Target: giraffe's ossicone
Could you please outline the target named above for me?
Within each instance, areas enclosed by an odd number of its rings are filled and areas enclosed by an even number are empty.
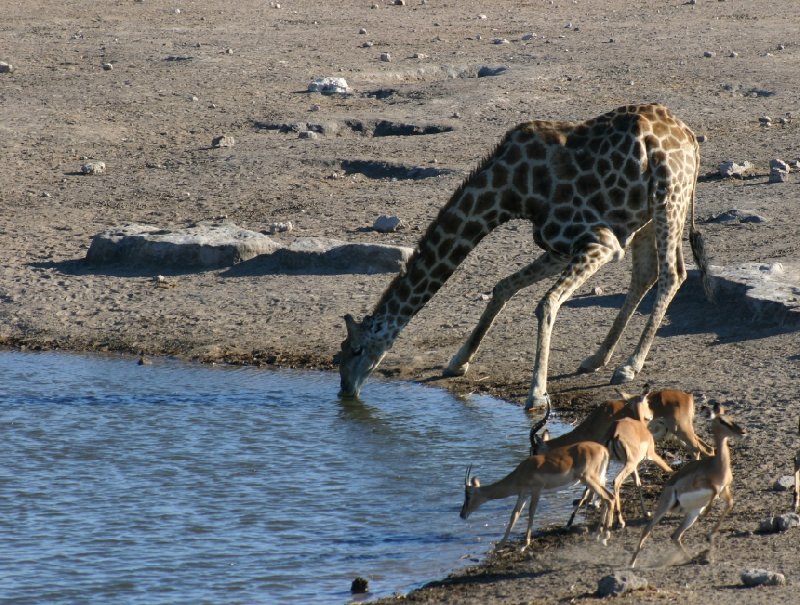
[[[545,252],[530,264],[495,284],[490,302],[466,342],[452,358],[444,373],[451,375],[464,374],[495,317],[516,292],[546,277],[557,278],[537,307],[538,333],[533,373],[526,409],[545,402],[550,335],[559,307],[604,264],[621,259],[629,249],[632,259],[632,276],[627,296],[608,334],[597,351],[581,364],[581,371],[594,371],[606,365],[632,313],[655,283],[658,290],[653,310],[634,353],[612,374],[613,385],[631,380],[641,369],[656,332],[675,293],[686,278],[681,243],[684,223],[691,207],[690,240],[692,251],[710,297],[707,266],[702,239],[694,224],[694,199],[699,167],[699,149],[695,134],[666,108],[657,104],[625,106],[584,122],[532,121],[511,129],[495,149],[461,185],[428,228],[404,271],[393,280],[373,309],[361,322],[345,316],[347,332],[339,357],[342,396],[357,396],[363,383],[382,359],[402,329],[439,289],[482,238],[505,221],[521,218],[532,221],[534,242]]]

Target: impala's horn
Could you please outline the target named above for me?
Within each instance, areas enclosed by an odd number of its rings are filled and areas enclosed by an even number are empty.
[[[470,464],[467,469],[465,479],[465,487],[469,487],[470,485],[471,464]]]

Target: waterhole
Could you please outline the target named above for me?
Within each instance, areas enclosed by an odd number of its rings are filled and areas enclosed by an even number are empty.
[[[460,400],[444,391],[410,383],[369,381],[359,401],[342,401],[337,398],[338,376],[332,374],[191,365],[163,359],[141,367],[131,358],[78,356],[69,354],[0,352],[0,434],[0,522],[2,529],[0,580],[3,598],[17,604],[38,603],[343,603],[351,598],[350,584],[357,575],[368,579],[372,597],[406,591],[477,559],[501,536],[514,499],[486,504],[464,523],[459,517],[466,465],[485,482],[500,479],[527,454],[530,420],[521,408],[480,395]],[[565,521],[577,487],[542,498],[536,524]]]

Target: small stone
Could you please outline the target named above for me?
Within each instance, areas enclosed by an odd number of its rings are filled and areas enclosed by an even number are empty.
[[[428,57],[428,55],[423,53],[414,53],[413,56],[413,58],[422,60],[423,59],[427,59]]]
[[[309,92],[318,92],[325,94],[345,93],[349,92],[349,86],[344,78],[336,77],[322,77],[314,80],[309,84],[307,88]]]
[[[373,230],[382,233],[394,232],[404,226],[400,218],[396,216],[380,215],[373,224]]]
[[[357,594],[369,592],[368,580],[362,577],[356,577],[351,584],[351,593]]]
[[[137,365],[143,366],[146,365],[152,365],[152,361],[143,354],[141,354],[137,361]],[[166,283],[166,279],[162,276],[157,276],[157,283]]]
[[[704,221],[708,223],[730,223],[734,222],[745,223],[763,223],[767,220],[756,214],[741,211],[735,208],[715,215]]]
[[[293,229],[293,224],[290,220],[286,222],[278,222],[270,224],[268,228],[264,233],[265,234],[272,235],[278,233],[291,232]]]
[[[509,40],[508,40],[504,38],[496,38],[493,40],[493,44],[499,45],[510,44]]]
[[[488,77],[492,77],[501,75],[507,71],[507,67],[503,66],[498,66],[494,67],[490,66],[481,66],[476,74],[478,78]]]
[[[779,159],[774,159],[770,161],[770,168],[769,183],[786,183],[789,179],[790,166],[787,163]]]
[[[318,133],[310,130],[305,130],[298,133],[298,137],[302,139],[316,139],[319,137]]]
[[[787,513],[782,515],[768,517],[760,522],[757,531],[757,533],[767,534],[784,532],[791,528],[800,526],[800,515],[793,513]]]
[[[750,569],[741,573],[741,579],[743,584],[748,587],[763,586],[782,586],[786,584],[786,580],[783,574],[762,569]]]
[[[81,166],[80,170],[82,174],[89,175],[98,175],[103,174],[106,170],[106,166],[104,162],[100,161],[94,162],[89,162]]]
[[[532,32],[528,32],[523,35],[521,39],[524,41],[534,40],[532,39],[536,38],[536,34]]]
[[[378,9],[379,7],[380,6],[376,3],[374,3],[371,5],[371,9]]]
[[[374,46],[374,42],[372,41],[366,41],[360,46],[363,48],[370,48]]]
[[[791,160],[789,161],[789,165],[792,169],[796,170],[800,170],[800,159],[794,159],[796,160]]]
[[[224,54],[234,54],[234,50],[231,48],[226,48],[224,52],[226,53]]]
[[[398,6],[405,6],[406,4],[405,0],[394,0],[393,3],[393,5]]]
[[[778,50],[784,50],[786,48],[784,44],[777,44],[779,45],[775,48]]]
[[[14,69],[13,65],[3,61],[0,61],[0,73],[11,73],[15,70]]]
[[[603,294],[603,289],[600,287],[597,286],[592,289],[592,294],[595,296],[599,296]]]
[[[716,53],[713,51],[705,51],[703,54],[704,57],[708,58],[712,58],[716,56]]]
[[[358,33],[362,35],[368,34],[366,28],[362,28],[364,27],[360,28]]]
[[[381,53],[380,58],[381,62],[391,62],[391,54],[387,52],[385,53]]]
[[[227,135],[221,135],[213,138],[212,143],[212,147],[216,148],[233,147],[235,144],[235,140],[233,136]]]
[[[624,571],[605,576],[598,581],[598,589],[597,591],[598,597],[603,598],[610,596],[615,596],[634,591],[648,588],[649,584],[647,580],[636,575],[630,572]]]
[[[102,63],[101,66],[103,70],[108,71],[113,70],[113,64],[109,63],[105,62],[107,63]]]
[[[721,163],[719,167],[719,172],[722,177],[735,177],[742,178],[752,168],[752,164],[746,160],[739,163],[731,160]]]
[[[480,20],[487,20],[487,15],[483,14],[479,14],[477,18]]]
[[[762,127],[770,127],[771,125],[772,119],[768,116],[763,116],[759,117],[759,122]]]
[[[198,102],[199,100],[199,99],[196,95],[192,95],[190,98],[191,101],[194,102]]]
[[[173,12],[177,15],[177,14],[181,14],[181,9],[179,8],[175,8]]]
[[[313,104],[309,107],[309,111],[312,112],[317,112],[321,110],[321,106],[318,104]]]
[[[733,51],[728,55],[731,58],[736,58],[740,55],[737,52]]]
[[[702,135],[698,135],[697,138],[698,143],[706,143],[708,140],[707,135],[701,134]]]

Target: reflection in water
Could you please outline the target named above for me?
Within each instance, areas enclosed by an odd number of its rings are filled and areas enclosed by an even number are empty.
[[[353,577],[366,576],[375,595],[403,591],[446,574],[468,554],[480,554],[501,535],[513,502],[486,505],[465,524],[457,517],[463,495],[463,473],[468,463],[488,482],[504,476],[527,452],[529,419],[521,409],[483,396],[460,401],[447,393],[413,384],[370,381],[359,400],[339,400],[336,375],[196,366],[161,360],[150,366],[137,366],[134,360],[58,354],[0,353],[3,380],[0,384],[0,469],[2,537],[0,576],[3,597],[15,603],[126,602],[130,603],[265,602],[335,603],[347,601]],[[547,500],[541,504],[537,523],[564,522],[572,495],[551,496],[559,508],[548,513]]]

